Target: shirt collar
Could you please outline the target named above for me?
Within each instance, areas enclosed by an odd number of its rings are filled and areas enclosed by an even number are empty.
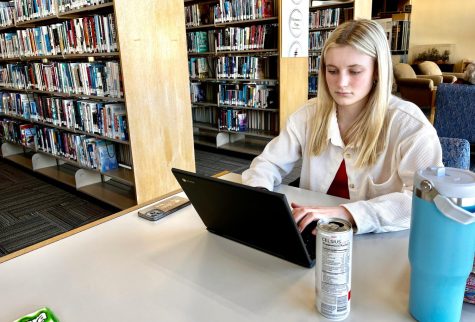
[[[331,113],[330,117],[330,121],[327,140],[330,140],[330,143],[336,146],[343,148],[345,147],[345,145],[341,137],[341,136],[338,125],[336,111],[336,107],[334,106]]]

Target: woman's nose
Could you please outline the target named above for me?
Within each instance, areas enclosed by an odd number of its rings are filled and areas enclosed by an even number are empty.
[[[339,73],[339,76],[337,81],[339,86],[344,87],[348,85],[349,83],[349,75],[346,73]]]

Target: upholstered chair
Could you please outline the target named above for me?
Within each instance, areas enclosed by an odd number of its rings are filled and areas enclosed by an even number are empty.
[[[412,102],[419,106],[423,111],[428,112],[431,123],[433,123],[435,107],[436,86],[442,82],[442,75],[436,75],[431,76],[423,75],[417,75],[409,64],[401,63],[393,66],[395,81],[402,98]]]
[[[418,65],[421,74],[424,75],[439,75],[443,77],[443,82],[446,83],[452,83],[456,82],[458,78],[463,79],[465,74],[461,73],[454,73],[442,72],[438,65],[435,62],[431,61],[424,61]]]
[[[475,86],[466,84],[440,84],[437,89],[435,119],[434,126],[437,132],[440,137],[449,137],[466,139],[472,146],[472,150],[475,145],[475,114]],[[472,151],[471,171],[475,171],[475,156]]]
[[[470,167],[470,143],[464,139],[456,138],[440,137],[439,139],[441,144],[443,155],[443,162],[444,166],[449,167],[459,168],[468,170]]]

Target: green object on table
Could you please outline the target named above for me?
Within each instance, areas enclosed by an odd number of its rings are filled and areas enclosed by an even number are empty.
[[[24,316],[14,321],[15,322],[59,322],[59,321],[52,311],[48,308],[45,307],[34,312]]]

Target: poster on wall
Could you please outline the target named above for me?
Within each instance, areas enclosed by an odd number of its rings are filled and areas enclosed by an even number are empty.
[[[309,0],[285,0],[281,2],[282,6],[282,34],[281,57],[308,57],[309,21]]]

